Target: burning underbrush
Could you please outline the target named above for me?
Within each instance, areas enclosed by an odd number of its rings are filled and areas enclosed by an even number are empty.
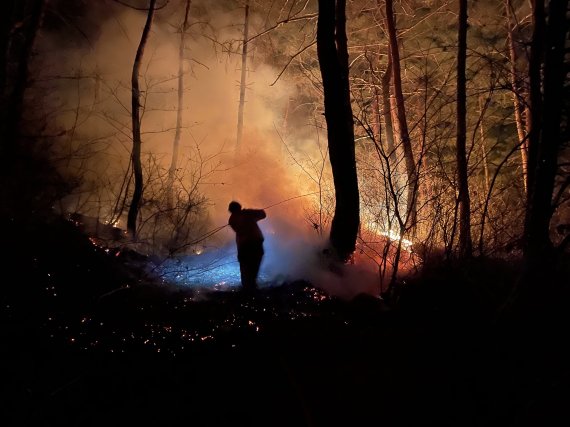
[[[50,343],[59,343],[81,352],[143,352],[176,354],[214,344],[236,346],[245,341],[261,339],[278,329],[299,328],[304,321],[323,325],[336,333],[350,327],[355,318],[355,306],[361,313],[372,313],[376,316],[387,311],[387,305],[378,297],[382,292],[379,277],[383,264],[385,273],[390,271],[390,261],[382,261],[395,255],[396,243],[387,236],[368,236],[360,242],[352,263],[338,265],[325,248],[325,242],[275,230],[269,221],[266,229],[265,252],[259,278],[260,290],[254,297],[241,293],[239,268],[233,239],[214,246],[207,246],[206,241],[186,255],[162,258],[147,256],[131,248],[126,240],[105,239],[100,235],[87,236],[75,221],[54,219],[49,223],[25,227],[25,236],[21,235],[19,227],[11,227],[9,241],[13,249],[10,263],[28,275],[25,285],[12,288],[9,305],[20,318],[14,317],[13,322],[32,322],[41,329],[40,335]],[[405,246],[399,255],[403,273],[415,267],[417,260]],[[363,312],[362,301],[368,301]]]
[[[386,237],[376,236],[376,241],[368,240],[359,242],[357,249],[349,263],[342,265],[337,263],[326,248],[326,242],[299,238],[286,241],[270,233],[265,242],[265,253],[259,275],[258,282],[261,290],[298,281],[307,281],[329,295],[349,300],[360,294],[379,296],[385,289],[381,285],[390,281],[395,259],[398,255],[399,277],[418,271],[421,260],[411,252],[409,248],[401,248],[397,255],[397,243]],[[192,254],[164,259],[153,269],[163,280],[175,286],[207,294],[212,291],[224,291],[240,289],[240,272],[234,243],[230,242],[223,246],[203,249]]]
[[[308,233],[282,215],[270,216],[261,225],[265,238],[264,246],[265,252],[258,279],[259,286],[263,289],[278,286],[297,281],[306,281],[329,295],[349,300],[360,294],[376,296],[382,295],[392,280],[417,273],[423,261],[414,251],[412,242],[394,233],[388,233],[364,227],[359,234],[356,250],[348,264],[339,265],[330,252],[326,238]],[[232,291],[240,288],[240,273],[233,232],[224,225],[217,227],[183,246],[184,251],[174,251],[164,255],[156,254],[142,255],[151,248],[142,241],[137,243],[130,242],[125,232],[111,225],[101,224],[98,219],[73,213],[68,220],[81,233],[88,236],[91,243],[120,262],[166,287],[198,293],[204,296],[216,291]]]
[[[265,266],[261,276],[260,290],[254,297],[243,295],[239,286],[239,270],[232,245],[177,259],[159,260],[147,257],[125,247],[104,247],[101,240],[87,238],[70,222],[57,219],[49,224],[27,228],[13,227],[8,239],[12,251],[8,261],[14,268],[26,274],[26,281],[10,287],[6,300],[6,330],[21,330],[24,324],[30,325],[48,345],[62,345],[83,352],[143,352],[176,354],[213,344],[235,346],[242,342],[264,336],[267,332],[308,321],[326,324],[336,331],[348,327],[350,304],[326,291],[356,278],[349,265],[347,271],[333,272],[328,270],[316,247],[305,247],[303,254],[314,253],[313,260],[299,252],[286,258],[283,251],[270,235],[267,240]],[[305,273],[319,280],[319,287],[299,278]],[[379,299],[371,298],[376,308],[382,305]]]

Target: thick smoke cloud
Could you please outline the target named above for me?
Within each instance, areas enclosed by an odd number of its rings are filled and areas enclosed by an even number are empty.
[[[189,186],[196,184],[199,193],[207,199],[207,223],[211,228],[227,223],[227,205],[230,200],[239,200],[244,207],[263,208],[270,206],[267,220],[260,224],[266,236],[266,255],[262,269],[274,278],[309,279],[339,295],[348,296],[374,287],[375,279],[369,271],[348,267],[343,276],[329,273],[321,252],[326,240],[326,230],[318,230],[309,218],[318,204],[316,196],[297,197],[320,190],[316,178],[322,168],[325,180],[328,173],[324,132],[318,135],[312,126],[315,117],[300,117],[297,123],[288,117],[287,130],[282,128],[289,100],[300,95],[296,85],[284,76],[274,83],[281,69],[277,65],[265,63],[254,42],[250,45],[243,142],[236,155],[236,137],[241,59],[238,53],[244,10],[224,8],[215,2],[193,1],[185,53],[184,102],[179,167],[189,169],[181,184]],[[88,43],[61,45],[61,36],[52,31],[41,38],[42,50],[50,53],[39,64],[46,90],[50,90],[49,107],[55,111],[53,127],[65,130],[65,136],[54,149],[60,157],[69,156],[63,166],[70,172],[82,175],[83,187],[65,201],[63,211],[79,211],[105,220],[115,205],[130,160],[130,84],[133,61],[146,17],[145,12],[130,9],[112,2],[89,2],[83,21],[89,16],[103,17],[91,26],[97,28]],[[176,119],[179,34],[176,30],[182,22],[183,8],[179,2],[172,2],[166,9],[158,11],[146,49],[140,78],[143,89],[143,155],[148,179],[153,164],[167,170],[170,164]],[[227,228],[214,237],[219,247],[233,243],[233,233]],[[255,11],[251,16],[251,34],[261,23]],[[323,184],[329,204],[332,196],[331,188]],[[309,171],[303,167],[304,162],[313,168]]]

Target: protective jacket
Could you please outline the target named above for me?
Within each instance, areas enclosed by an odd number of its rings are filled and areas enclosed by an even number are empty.
[[[264,210],[258,209],[242,209],[242,210],[232,213],[229,219],[229,224],[236,234],[236,242],[238,249],[252,243],[261,243],[264,239],[263,235],[256,221],[266,218],[266,214]]]

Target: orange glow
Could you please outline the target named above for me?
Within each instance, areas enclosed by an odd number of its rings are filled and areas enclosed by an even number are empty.
[[[400,237],[395,233],[388,233],[371,231],[365,228],[361,233],[354,256],[354,261],[356,265],[367,265],[376,268],[385,265],[387,273],[391,275],[396,258],[398,247]],[[412,242],[406,239],[402,238],[398,264],[398,272],[402,275],[410,272],[417,268],[421,263],[421,259],[412,251]]]

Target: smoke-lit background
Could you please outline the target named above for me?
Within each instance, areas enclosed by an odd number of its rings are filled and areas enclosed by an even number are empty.
[[[158,269],[166,277],[182,285],[227,286],[239,284],[239,269],[235,256],[234,233],[228,226],[210,236],[210,231],[227,224],[229,200],[238,200],[245,208],[267,208],[267,219],[259,223],[266,238],[266,252],[260,275],[261,282],[277,284],[294,279],[309,279],[347,295],[362,291],[377,292],[375,265],[348,268],[343,277],[327,272],[327,259],[322,255],[334,206],[319,90],[291,75],[286,68],[286,49],[296,49],[281,38],[255,38],[248,43],[247,73],[243,139],[240,147],[236,145],[243,31],[244,7],[232,2],[192,1],[185,39],[182,124],[174,197],[179,205],[192,206],[185,218],[183,238],[179,234],[180,223],[169,221],[164,211],[164,193],[172,154],[178,107],[178,75],[180,36],[186,1],[171,1],[156,12],[140,70],[142,130],[142,158],[145,183],[139,240],[133,247],[160,260]],[[70,3],[62,0],[50,9],[37,49],[44,52],[33,64],[36,78],[35,95],[49,113],[47,132],[57,136],[50,148],[56,166],[77,187],[55,207],[64,214],[78,213],[107,225],[126,229],[126,202],[131,178],[130,157],[132,148],[131,107],[131,74],[147,11],[133,9],[112,1]],[[249,35],[261,33],[272,10],[250,9]],[[304,30],[314,37],[314,22],[308,23]],[[354,283],[348,291],[342,282],[348,280]],[[168,254],[176,255],[175,260],[165,261]],[[306,55],[316,54],[314,46]]]

